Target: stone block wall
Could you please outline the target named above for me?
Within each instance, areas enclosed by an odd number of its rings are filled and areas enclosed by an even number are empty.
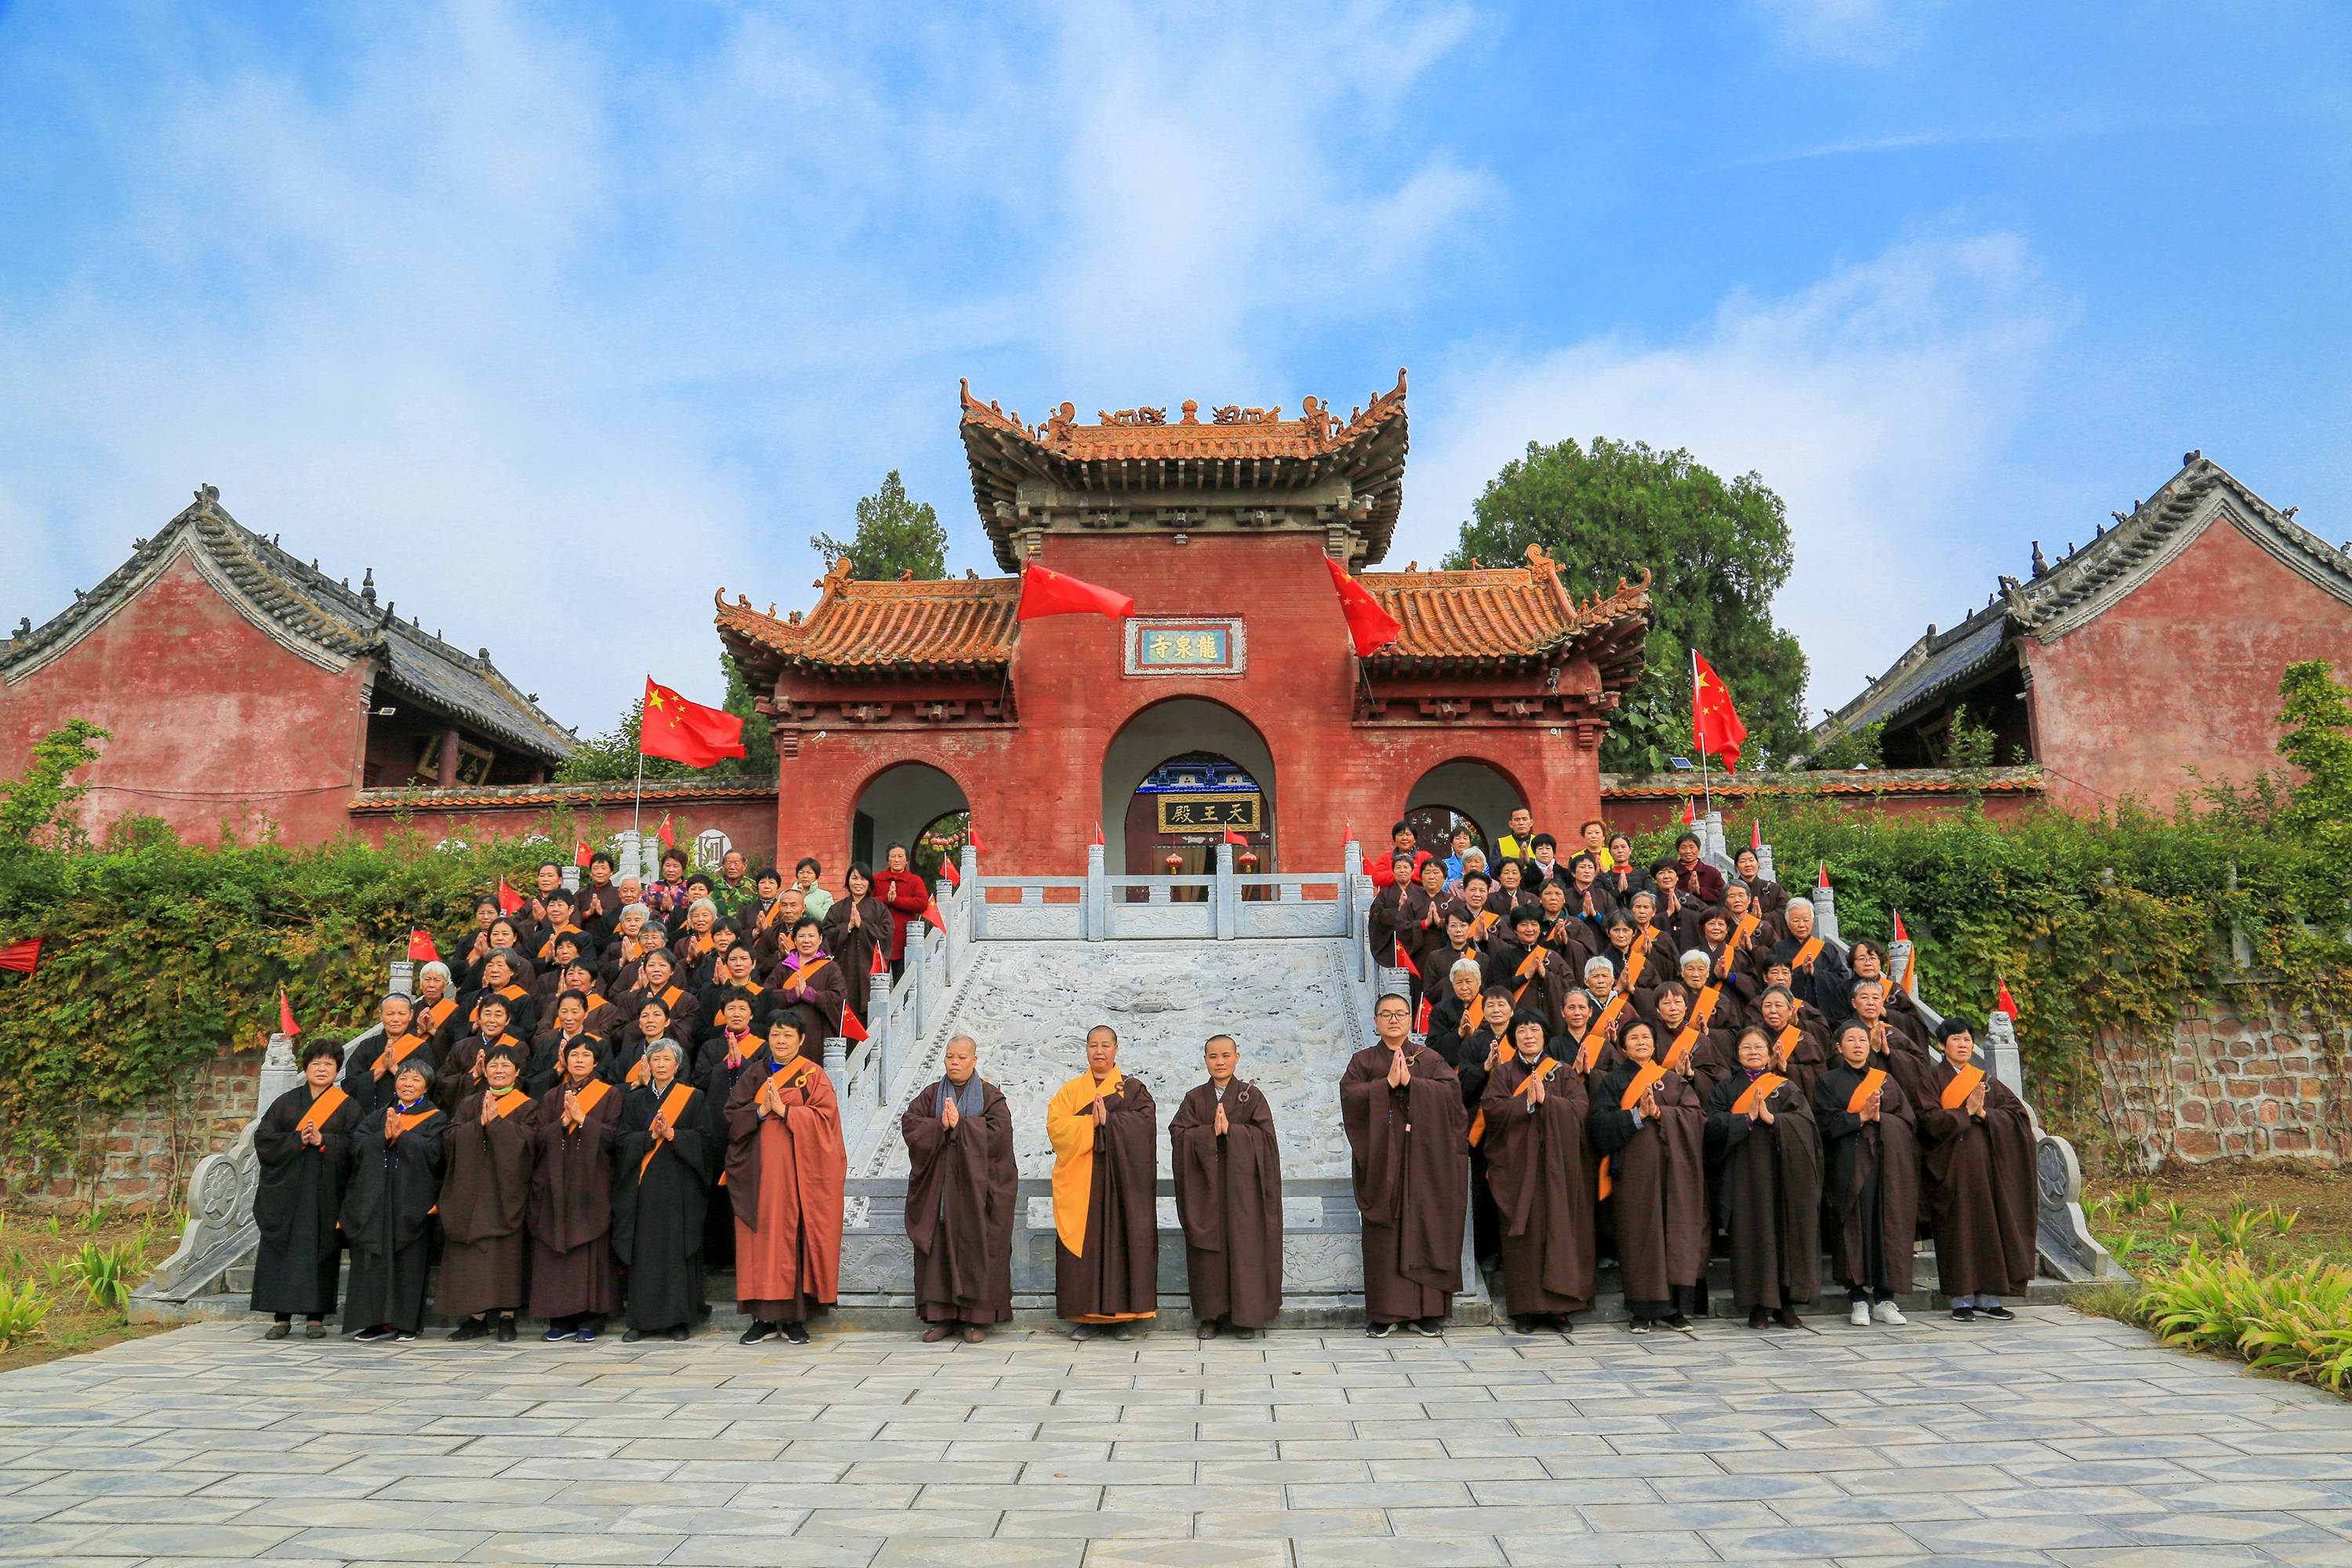
[[[2115,1028],[2102,1028],[2092,1049],[2105,1110],[2118,1141],[2151,1168],[2170,1160],[2193,1164],[2223,1158],[2287,1158],[2334,1164],[2352,1160],[2352,1091],[2341,1021],[2294,1015],[2257,985],[2230,994],[2192,998],[2169,1037],[2151,1040]]]
[[[79,1211],[100,1203],[137,1209],[176,1206],[184,1201],[188,1178],[196,1162],[205,1154],[226,1150],[255,1114],[262,1052],[253,1049],[222,1056],[194,1069],[175,1094],[159,1097],[102,1127],[89,1128],[76,1159],[37,1178],[22,1162],[12,1158],[8,1173],[15,1201],[37,1211]]]

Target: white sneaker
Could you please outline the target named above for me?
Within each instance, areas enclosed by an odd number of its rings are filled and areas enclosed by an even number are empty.
[[[1871,1308],[1867,1302],[1856,1301],[1851,1304],[1849,1315],[1849,1323],[1858,1327],[1867,1327],[1871,1321]]]
[[[1908,1321],[1892,1300],[1878,1302],[1873,1310],[1873,1314],[1879,1323],[1889,1325],[1905,1325]]]

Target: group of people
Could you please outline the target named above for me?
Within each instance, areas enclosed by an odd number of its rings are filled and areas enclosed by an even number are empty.
[[[2000,1298],[2024,1294],[2035,1266],[2034,1134],[2023,1103],[1976,1062],[1977,1029],[1955,1017],[1930,1030],[1875,941],[1857,941],[1845,957],[1816,930],[1814,906],[1761,876],[1753,849],[1741,850],[1729,875],[1704,861],[1696,834],[1680,834],[1670,855],[1646,866],[1600,820],[1583,824],[1570,856],[1521,809],[1490,858],[1464,833],[1439,855],[1400,821],[1367,928],[1377,962],[1407,972],[1410,993],[1381,1006],[1422,1026],[1423,1044],[1398,1046],[1388,1076],[1453,1079],[1475,1191],[1477,1256],[1500,1265],[1508,1311],[1519,1328],[1557,1327],[1591,1303],[1600,1258],[1614,1258],[1635,1332],[1706,1313],[1709,1258],[1729,1257],[1733,1303],[1757,1327],[1800,1324],[1800,1309],[1818,1297],[1825,1251],[1854,1325],[1904,1321],[1895,1298],[1910,1291],[1915,1239],[1934,1237],[1938,1280],[1958,1321],[2011,1317]],[[1397,1104],[1388,1119],[1439,1130],[1433,1110]]]
[[[1441,1333],[1461,1281],[1465,1224],[1520,1330],[1559,1329],[1592,1304],[1601,1259],[1615,1258],[1634,1332],[1706,1313],[1709,1258],[1728,1254],[1735,1310],[1792,1327],[1817,1295],[1825,1248],[1855,1323],[1900,1322],[1916,1237],[1929,1235],[1956,1318],[2003,1318],[2033,1273],[2033,1136],[2022,1103],[1975,1062],[1976,1031],[1957,1018],[1931,1032],[1870,941],[1842,955],[1744,851],[1730,876],[1703,861],[1695,835],[1644,868],[1624,837],[1587,823],[1568,858],[1522,809],[1489,853],[1465,830],[1434,853],[1398,824],[1369,921],[1375,958],[1409,974],[1408,991],[1378,998],[1372,1042],[1350,1058],[1338,1088],[1360,1213],[1368,1334]],[[625,1339],[687,1338],[708,1311],[705,1274],[731,1261],[746,1342],[793,1341],[837,1300],[846,1163],[838,1103],[821,1053],[893,970],[930,892],[895,844],[880,874],[852,866],[837,896],[808,858],[787,879],[732,856],[709,878],[674,853],[643,887],[597,857],[576,894],[545,864],[529,899],[482,901],[471,924],[353,1041],[305,1046],[302,1079],[259,1119],[254,1310],[273,1315],[269,1337],[323,1336],[349,1249],[343,1326],[361,1341],[415,1339],[431,1292],[455,1339],[517,1337],[519,1319],[544,1321],[546,1340],[593,1340],[625,1314]],[[1119,1070],[1115,1030],[1088,1032],[1086,1067],[1049,1103],[1058,1310],[1078,1337],[1129,1338],[1158,1311],[1158,1109],[1148,1087]],[[901,1116],[909,1163],[905,1218],[925,1340],[977,1342],[1010,1317],[1016,1179],[1011,1110],[962,1035]],[[1276,1321],[1284,1270],[1279,1142],[1265,1094],[1238,1075],[1240,1047],[1220,1033],[1166,1128],[1197,1332],[1250,1337]]]

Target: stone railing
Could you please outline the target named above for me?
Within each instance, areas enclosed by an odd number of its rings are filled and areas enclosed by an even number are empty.
[[[138,1302],[179,1302],[217,1290],[229,1269],[249,1263],[257,1249],[258,1231],[251,1210],[260,1177],[255,1137],[261,1111],[301,1080],[289,1036],[271,1034],[258,1079],[256,1111],[228,1150],[205,1156],[193,1169],[188,1190],[188,1216],[178,1247],[132,1293],[134,1320]]]
[[[1236,874],[1234,846],[1220,843],[1213,870],[1192,876],[1108,875],[1103,846],[1089,846],[1085,875],[1078,877],[997,877],[981,875],[976,855],[968,845],[963,850],[961,890],[968,901],[971,941],[1087,941],[1355,936],[1361,933],[1360,906],[1369,901],[1369,884],[1362,879],[1360,848],[1350,842],[1344,869],[1327,873]],[[989,890],[1013,892],[1014,899],[988,899]]]

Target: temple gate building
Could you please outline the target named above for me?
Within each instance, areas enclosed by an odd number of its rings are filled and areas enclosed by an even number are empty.
[[[996,872],[1069,873],[1100,828],[1113,874],[1199,870],[1230,826],[1265,872],[1336,868],[1349,828],[1375,847],[1406,807],[1447,807],[1498,836],[1513,806],[1531,802],[1549,825],[1598,813],[1598,748],[1618,702],[1642,669],[1649,580],[1577,603],[1541,552],[1507,569],[1380,573],[1399,513],[1408,442],[1404,377],[1396,385],[1343,420],[1309,397],[1296,418],[1257,408],[1125,409],[1081,425],[1067,403],[1037,426],[962,391],[961,422],[977,509],[1004,576],[940,581],[856,582],[845,561],[825,576],[814,608],[783,616],[719,595],[716,620],[723,643],[772,720],[780,760],[776,843],[818,854],[832,880],[844,856],[878,863],[884,847],[968,809]],[[1126,619],[1072,614],[1015,625],[1021,567],[1030,561],[1135,598]],[[1402,639],[1360,660],[1354,654],[1325,555],[1349,570],[1404,626]]]

